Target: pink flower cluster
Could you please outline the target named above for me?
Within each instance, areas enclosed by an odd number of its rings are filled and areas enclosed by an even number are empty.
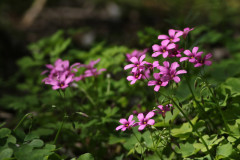
[[[137,80],[148,79],[148,86],[155,86],[154,89],[157,93],[159,91],[160,87],[164,87],[168,85],[169,81],[173,80],[174,82],[179,83],[181,80],[179,76],[181,74],[186,74],[188,71],[181,69],[177,71],[177,68],[181,67],[179,63],[187,60],[191,63],[195,63],[194,67],[199,67],[205,65],[211,65],[212,62],[209,60],[212,56],[210,53],[205,56],[202,56],[203,52],[198,52],[198,47],[193,48],[192,52],[188,50],[184,50],[184,48],[179,48],[179,44],[175,44],[180,41],[181,35],[185,39],[189,32],[193,30],[193,28],[186,28],[182,31],[171,29],[169,29],[169,35],[158,35],[158,39],[162,40],[161,45],[155,44],[152,46],[153,52],[152,57],[158,57],[159,55],[163,55],[163,58],[170,58],[174,57],[179,58],[179,62],[174,62],[170,63],[170,61],[164,61],[162,67],[159,63],[159,61],[155,61],[152,63],[145,61],[144,60],[146,56],[146,48],[143,52],[134,50],[132,54],[127,54],[127,59],[133,64],[129,64],[124,67],[124,71],[131,68],[131,75],[127,77],[127,81],[131,81],[130,84],[134,84]],[[153,80],[149,80],[151,72],[153,76]],[[181,52],[189,57],[182,57]]]
[[[57,59],[54,64],[55,65],[49,64],[46,65],[47,70],[44,71],[40,74],[44,74],[49,73],[47,77],[42,80],[45,84],[52,85],[52,89],[55,90],[60,89],[64,89],[68,87],[73,81],[77,81],[82,80],[87,77],[94,76],[101,74],[101,72],[106,70],[107,69],[102,69],[98,70],[93,66],[96,64],[101,60],[99,59],[95,61],[91,61],[88,65],[78,63],[74,63],[74,64],[70,66],[70,64],[68,60]],[[83,67],[86,69],[84,73],[79,76],[76,76],[76,73],[79,71],[77,70],[81,67]]]
[[[145,128],[145,127],[150,126],[155,124],[155,120],[150,118],[154,117],[155,113],[153,112],[156,112],[160,114],[164,117],[165,117],[167,111],[171,111],[169,110],[173,109],[172,104],[169,104],[165,106],[161,105],[158,106],[158,109],[156,109],[147,113],[145,117],[143,113],[139,113],[137,117],[139,121],[140,122],[136,122],[133,119],[134,116],[132,115],[129,116],[128,120],[124,119],[120,119],[119,122],[122,124],[116,128],[116,130],[120,130],[125,131],[127,129],[131,129],[132,127],[139,126],[138,130],[141,131]]]
[[[183,31],[171,29],[169,29],[169,35],[160,35],[159,34],[158,39],[164,40],[161,43],[161,45],[155,44],[152,47],[152,48],[154,52],[152,55],[152,57],[156,57],[162,54],[163,56],[163,58],[172,57],[176,57],[180,58],[180,62],[188,60],[190,63],[194,63],[195,64],[194,67],[200,67],[204,65],[210,65],[213,63],[209,60],[212,56],[212,54],[210,53],[204,56],[202,56],[203,52],[196,52],[198,51],[198,47],[194,47],[192,50],[192,52],[189,50],[185,50],[182,48],[179,49],[179,45],[175,43],[178,42],[179,42],[181,36],[185,39],[190,31],[191,31],[195,28],[185,28]],[[187,57],[182,57],[181,53],[183,52]]]

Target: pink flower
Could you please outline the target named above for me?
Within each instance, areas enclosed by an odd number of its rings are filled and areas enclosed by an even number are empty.
[[[202,52],[196,52],[198,51],[198,47],[194,47],[192,50],[192,53],[190,50],[186,50],[185,49],[184,54],[188,56],[189,57],[184,57],[180,58],[180,62],[187,60],[189,60],[189,62],[194,63],[196,62],[196,57],[198,57],[202,55],[204,53]]]
[[[88,70],[87,69],[84,73],[84,78],[94,76],[100,75],[103,71],[106,71],[106,69],[102,69],[98,70],[95,68],[94,69]]]
[[[125,129],[130,129],[132,127],[136,126],[135,122],[134,124],[135,120],[131,120],[133,119],[133,115],[130,115],[128,119],[129,120],[124,119],[120,119],[119,122],[123,125],[121,125],[116,128],[117,131],[121,129],[123,131],[127,130]]]
[[[194,28],[192,28],[186,27],[188,28],[184,28],[183,35],[184,40],[185,39],[190,31],[194,30]]]
[[[147,49],[142,50],[144,51],[135,50],[130,54],[126,54],[127,61],[129,62],[132,57],[136,57],[138,60],[142,55],[147,54],[145,53],[149,50]]]
[[[168,34],[169,32],[169,36],[165,35],[160,35],[159,34],[158,39],[167,40],[168,40],[172,43],[175,42],[173,43],[178,42],[180,41],[180,38],[179,37],[183,35],[183,32],[182,31],[178,31],[173,29],[169,29]]]
[[[169,44],[170,40],[165,40],[161,42],[161,46],[160,46],[156,44],[153,45],[152,48],[154,52],[152,55],[152,57],[156,57],[160,55],[161,53],[165,59],[168,55],[169,54],[169,50],[175,48],[175,44],[171,43],[172,44]]]
[[[181,51],[182,53],[184,49],[183,48],[179,49],[179,45],[176,44],[176,47],[174,49],[170,50],[170,53],[168,57],[179,57],[177,58],[181,57]]]
[[[197,56],[196,58],[196,62],[194,63],[197,63],[193,66],[196,67],[202,67],[200,66],[205,65],[209,66],[213,63],[209,60],[207,59],[210,59],[212,56],[212,54],[210,53],[208,54],[207,55],[203,57],[201,56]]]
[[[83,79],[87,77],[95,76],[95,78],[98,74],[99,75],[104,71],[105,71],[107,70],[103,68],[99,70],[98,70],[95,68],[94,67],[100,60],[100,58],[95,61],[90,61],[90,63],[86,65],[84,64],[81,65],[81,67],[85,67],[87,70],[83,73],[85,74],[78,76],[80,77],[76,77],[76,81],[82,80]]]
[[[131,85],[135,83],[136,81],[141,79],[143,75],[142,74],[140,71],[135,71],[137,72],[132,72],[133,75],[132,76],[128,76],[127,79],[129,81],[131,81],[130,85],[131,83]]]
[[[159,61],[155,61],[152,63],[146,62],[146,68],[150,70],[151,71],[153,71],[155,67],[156,69],[159,65]]]
[[[154,90],[155,91],[157,92],[157,90],[158,92],[161,86],[166,86],[168,83],[169,82],[165,80],[163,76],[162,78],[159,73],[154,73],[153,75],[156,80],[152,80],[148,82],[148,86],[152,86],[155,85]]]
[[[137,57],[133,57],[129,60],[134,64],[129,64],[124,67],[124,70],[126,70],[130,68],[132,68],[132,72],[136,72],[138,68],[141,72],[142,68],[143,70],[145,66],[143,65],[147,62],[143,61],[144,60],[146,55],[142,55],[138,61]]]
[[[139,113],[138,116],[138,120],[139,120],[138,124],[139,126],[138,130],[140,131],[144,129],[147,125],[154,125],[155,123],[156,122],[152,119],[149,118],[151,118],[155,115],[153,111],[150,111],[146,116],[145,118],[143,114],[144,113]]]
[[[88,70],[94,69],[94,67],[100,60],[100,58],[94,61],[90,61],[89,64],[85,65],[86,64],[82,64],[81,67],[84,67]]]
[[[69,82],[70,84],[73,80],[73,76],[67,76],[67,74],[62,74],[59,78],[58,80],[52,79],[47,79],[45,82],[45,84],[49,84],[52,85],[52,89],[55,90],[60,89],[64,89],[68,87],[69,86]]]
[[[173,80],[177,83],[181,82],[180,81],[180,78],[176,75],[183,74],[187,73],[187,71],[185,70],[181,70],[177,71],[176,69],[180,66],[177,62],[173,62],[170,67],[170,63],[167,61],[165,61],[163,62],[164,66],[159,66],[158,69],[160,69],[160,74],[163,74],[164,78],[168,79],[169,80]]]
[[[172,104],[169,104],[165,106],[161,105],[158,105],[158,108],[160,108],[153,111],[158,111],[159,114],[162,114],[163,117],[165,117],[167,111],[170,111],[170,109],[172,106]],[[173,108],[172,107],[172,109],[173,109]]]

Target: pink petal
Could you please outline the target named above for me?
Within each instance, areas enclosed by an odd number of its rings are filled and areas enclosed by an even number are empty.
[[[42,72],[41,75],[43,75],[49,71],[47,70],[46,70]]]
[[[159,34],[158,39],[167,39],[170,38],[166,35],[160,35]]]
[[[159,45],[155,44],[152,46],[153,51],[159,51],[161,48]]]
[[[123,128],[124,126],[125,125],[121,125],[117,127],[116,129],[118,132],[118,130]]]
[[[132,85],[135,84],[136,80],[137,82],[137,79],[133,79],[135,80],[132,80],[130,84]]]
[[[124,126],[122,129],[122,131],[124,131],[128,128]]]
[[[72,76],[69,76],[65,81],[66,84],[70,83],[72,80]]]
[[[159,66],[157,67],[160,71],[167,72],[168,70],[169,69],[163,66]]]
[[[153,75],[156,80],[159,80],[160,78],[160,74],[158,73],[154,73]]]
[[[195,67],[200,67],[204,64],[198,63],[193,66]]]
[[[166,46],[167,46],[170,41],[168,40],[163,40],[161,43],[161,45],[165,47]]]
[[[153,63],[153,67],[155,67],[159,66],[159,61],[154,61]]]
[[[170,65],[168,61],[164,61],[163,64],[165,67],[169,68]]]
[[[129,126],[134,126],[134,124],[135,120],[131,120],[129,124]]]
[[[125,66],[124,69],[125,70],[126,70],[135,66],[135,64],[129,64]]]
[[[156,52],[152,54],[152,57],[156,57],[160,55],[161,54],[163,53],[161,52]]]
[[[190,56],[192,55],[191,51],[189,50],[185,50],[184,53],[185,55]]]
[[[153,119],[149,119],[151,120],[148,120],[147,124],[150,125],[154,125],[155,121]]]
[[[167,51],[163,53],[163,58],[167,58],[168,54],[168,51]]]
[[[152,86],[157,84],[157,81],[152,80],[148,82],[148,86]]]
[[[150,111],[146,116],[145,118],[148,119],[152,118],[155,114],[154,112]]]
[[[181,82],[180,81],[180,78],[178,76],[174,76],[176,77],[173,77],[173,80],[177,83]]]
[[[208,59],[212,57],[212,54],[210,53],[206,55],[205,58],[206,59]]]
[[[140,63],[145,59],[146,55],[145,54],[141,56],[140,59]]]
[[[138,59],[136,57],[132,57],[130,60],[131,62],[135,64],[138,63]]]
[[[100,58],[95,61],[90,61],[89,66],[90,64],[90,68],[94,68],[92,67],[100,61]]]
[[[174,42],[179,42],[180,40],[180,38],[175,38],[171,41],[173,42],[176,43]]]
[[[49,69],[53,69],[54,67],[54,66],[50,64],[46,64],[45,66]]]
[[[177,46],[173,43],[172,43],[168,45],[167,48],[168,50],[173,49]]]
[[[146,124],[142,125],[140,125],[138,129],[139,131],[143,130],[146,126]]]
[[[185,61],[189,59],[188,57],[182,57],[181,59],[180,57],[180,62]]]
[[[134,73],[137,71],[138,67],[134,67],[132,70],[133,74]]]
[[[160,79],[164,82],[169,81],[170,80],[170,76],[168,75],[162,75],[164,76]]]
[[[62,82],[65,81],[66,77],[66,74],[62,74],[60,77],[60,81]]]
[[[195,63],[196,61],[196,59],[194,58],[190,58],[189,61],[191,63]]]
[[[185,70],[180,70],[176,72],[176,75],[180,74],[184,74],[188,72]]]
[[[129,81],[131,81],[135,79],[135,77],[133,76],[128,76],[127,79]]]
[[[210,61],[205,61],[204,63],[205,65],[209,66],[213,63]]]
[[[177,32],[175,36],[176,38],[182,36],[184,34],[182,33],[184,32],[181,31]]]
[[[173,70],[177,70],[175,69],[177,68],[181,65],[178,64],[178,62],[173,62],[171,66],[172,71]]]
[[[195,57],[201,57],[202,53],[203,54],[202,50],[201,52],[196,53]]]
[[[194,47],[192,51],[192,53],[196,54],[198,50],[198,47]]]
[[[131,122],[133,118],[133,115],[130,115],[128,119],[128,122]]]
[[[129,122],[125,119],[120,119],[119,122],[123,124],[127,124]]]
[[[166,82],[162,82],[161,86],[165,86],[168,85],[168,81],[164,81]]]
[[[169,32],[168,30],[170,37],[173,37],[175,34],[175,30],[173,29],[169,29]]]
[[[60,87],[56,85],[57,86],[52,86],[52,89],[55,90],[59,89]]]
[[[139,121],[143,121],[144,120],[144,116],[143,113],[139,113],[138,116],[137,116]]]
[[[160,88],[160,85],[156,85],[154,88],[154,91],[158,92]]]

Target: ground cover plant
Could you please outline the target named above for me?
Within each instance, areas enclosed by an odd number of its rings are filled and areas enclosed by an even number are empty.
[[[212,54],[196,44],[191,34],[199,34],[200,27],[195,28],[169,29],[167,33],[160,34],[152,29],[156,35],[152,37],[151,45],[143,49],[130,49],[125,46],[108,46],[104,43],[97,44],[89,51],[75,49],[71,42],[71,38],[66,38],[63,31],[59,31],[50,37],[43,39],[28,46],[33,55],[21,58],[17,63],[20,70],[9,83],[13,85],[20,77],[25,76],[25,80],[17,84],[18,91],[24,95],[5,95],[0,103],[20,112],[15,121],[11,123],[12,127],[5,127],[6,122],[1,124],[0,135],[1,140],[0,159],[18,159],[22,160],[43,159],[156,159],[238,159],[240,150],[239,133],[239,99],[240,91],[238,86],[240,82],[238,69],[233,71],[232,67],[239,67],[240,56],[236,55],[234,59],[217,64],[211,59]]]

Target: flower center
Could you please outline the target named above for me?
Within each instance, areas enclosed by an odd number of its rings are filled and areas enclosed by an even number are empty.
[[[63,87],[64,85],[65,84],[61,83],[60,86]]]
[[[162,83],[162,81],[159,81],[158,84],[161,85]]]
[[[174,38],[170,38],[170,41],[174,40],[172,39]]]
[[[137,78],[140,76],[138,75],[134,76]]]
[[[145,122],[144,120],[144,124],[147,124],[146,120]]]
[[[127,127],[130,125],[128,124],[124,125]]]
[[[164,50],[163,48],[163,52],[166,52],[165,48]]]
[[[139,67],[139,64],[136,66]]]
[[[194,58],[192,55],[191,58]]]

